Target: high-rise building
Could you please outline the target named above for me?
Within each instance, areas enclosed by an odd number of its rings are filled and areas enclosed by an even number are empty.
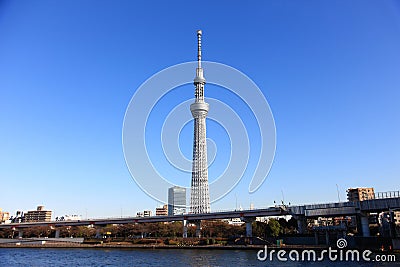
[[[177,215],[186,213],[186,188],[177,186],[175,186],[168,189],[168,216]]]
[[[210,200],[209,196],[208,173],[207,153],[206,136],[206,117],[210,106],[204,100],[204,86],[206,81],[203,75],[203,69],[201,65],[201,43],[202,31],[198,29],[197,34],[198,46],[196,76],[194,80],[195,90],[195,102],[191,104],[190,108],[194,121],[193,159],[192,168],[191,193],[190,213],[206,213],[210,212]]]
[[[375,199],[375,197],[374,188],[349,188],[347,191],[347,198],[349,202],[364,201],[364,200]]]
[[[52,211],[46,210],[45,211],[44,206],[38,206],[36,210],[26,212],[24,218],[24,222],[46,222],[51,221]]]

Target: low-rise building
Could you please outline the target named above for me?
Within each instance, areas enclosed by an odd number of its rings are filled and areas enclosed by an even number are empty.
[[[227,223],[231,225],[241,225],[245,223],[244,221],[243,221],[239,218],[233,218],[229,219],[223,219],[222,221]]]
[[[63,215],[65,216],[56,217],[55,220],[58,221],[78,221],[82,219],[82,216],[80,215]]]
[[[393,219],[396,226],[400,226],[400,211],[394,211],[393,214]]]
[[[364,200],[375,199],[375,197],[374,188],[349,188],[347,191],[347,198],[349,202],[364,201]]]
[[[143,210],[145,211],[139,212],[138,211],[136,216],[139,217],[151,217],[152,215],[152,211],[148,210]]]
[[[38,206],[36,210],[26,212],[24,218],[24,222],[46,222],[51,221],[52,211],[44,209],[44,206]]]
[[[10,216],[12,217],[10,219],[12,223],[20,223],[24,221],[24,215],[23,211],[16,211],[16,212],[15,216]]]
[[[156,208],[156,216],[168,216],[168,205],[164,205],[161,207]]]
[[[8,220],[9,220],[10,216],[9,212],[3,212],[1,208],[0,211],[0,223],[4,222]]]

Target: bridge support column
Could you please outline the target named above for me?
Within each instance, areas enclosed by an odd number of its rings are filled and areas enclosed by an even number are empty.
[[[60,238],[60,229],[56,229],[55,234],[55,238]]]
[[[246,224],[246,237],[252,237],[252,221],[247,221]]]
[[[395,214],[393,210],[389,209],[389,214],[390,218],[389,225],[390,229],[389,227],[390,232],[389,233],[391,238],[394,239],[396,238],[396,225]]]
[[[255,220],[255,217],[243,217],[240,219],[246,223],[246,237],[252,237],[252,224]]]
[[[183,238],[187,238],[187,224],[188,224],[187,220],[184,219],[183,222]]]
[[[295,218],[297,221],[297,226],[299,235],[300,234],[304,234],[306,232],[307,226],[307,221],[305,216],[296,216]]]
[[[330,240],[329,236],[329,232],[327,229],[325,233],[326,245],[329,246]]]
[[[196,226],[195,236],[199,238],[201,237],[201,221],[199,220],[194,222]]]
[[[370,236],[370,232],[369,225],[368,216],[366,215],[360,215],[360,219],[362,234],[364,237],[368,237]]]
[[[18,238],[23,238],[23,231],[24,230],[20,229],[18,231]]]
[[[315,231],[314,234],[315,241],[315,245],[319,245],[319,239],[317,231]]]
[[[100,228],[96,228],[96,234],[95,238],[102,238],[102,234],[101,236],[100,232],[101,229]]]

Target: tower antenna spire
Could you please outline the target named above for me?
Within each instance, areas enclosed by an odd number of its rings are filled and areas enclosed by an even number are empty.
[[[202,30],[198,30],[197,32],[198,44],[198,53],[197,57],[198,61],[198,68],[201,68],[201,44]]]

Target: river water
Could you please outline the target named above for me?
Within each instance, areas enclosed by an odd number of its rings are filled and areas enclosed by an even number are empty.
[[[394,263],[379,264],[371,262],[370,263],[350,262],[280,262],[276,261],[270,262],[262,262],[257,259],[257,251],[247,250],[220,250],[186,249],[119,249],[63,248],[0,248],[0,266],[170,266],[174,267],[183,266],[227,266],[231,267],[242,266],[344,266],[399,266],[400,262]]]

